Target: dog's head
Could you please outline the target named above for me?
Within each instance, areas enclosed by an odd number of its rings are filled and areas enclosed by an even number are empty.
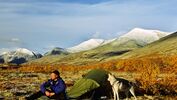
[[[115,79],[114,74],[113,76],[110,72],[108,75],[108,81],[111,81]]]

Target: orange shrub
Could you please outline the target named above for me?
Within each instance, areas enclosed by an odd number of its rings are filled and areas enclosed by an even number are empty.
[[[110,71],[116,71],[118,72],[123,71],[128,72],[132,72],[140,74],[140,76],[135,79],[141,83],[141,88],[145,90],[147,93],[154,94],[176,94],[177,92],[177,83],[176,79],[177,69],[177,55],[149,55],[147,56],[142,57],[138,58],[122,59],[113,60],[105,62],[100,62],[86,63],[82,65],[71,65],[60,63],[61,64],[47,65],[36,64],[28,65],[24,65],[18,69],[21,71],[28,72],[50,72],[53,70],[57,69],[61,71],[70,71],[76,73],[79,71],[95,69],[96,68],[101,68]],[[160,78],[161,77],[158,76],[162,74],[166,74],[165,76]],[[168,74],[172,74],[172,76],[168,76]]]

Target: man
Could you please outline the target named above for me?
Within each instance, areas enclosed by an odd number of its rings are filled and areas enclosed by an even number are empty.
[[[66,86],[64,82],[60,76],[60,73],[56,70],[52,72],[50,76],[52,78],[50,79],[46,82],[43,83],[40,88],[40,91],[28,97],[25,98],[28,100],[33,100],[38,98],[42,96],[46,96],[51,99],[60,100],[67,100],[66,94],[65,89],[66,91]]]

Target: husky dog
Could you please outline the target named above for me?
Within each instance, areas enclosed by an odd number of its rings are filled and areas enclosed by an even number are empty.
[[[116,77],[110,74],[108,74],[108,80],[110,83],[111,84],[114,95],[114,100],[119,100],[119,96],[118,92],[120,91],[125,93],[126,97],[126,100],[128,100],[129,91],[133,96],[134,96],[135,100],[137,100],[136,96],[135,95],[133,84],[134,83],[130,82],[127,80],[119,78],[114,78]]]

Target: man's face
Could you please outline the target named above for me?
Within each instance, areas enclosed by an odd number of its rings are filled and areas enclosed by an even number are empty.
[[[52,72],[50,76],[52,80],[54,80],[58,78],[58,75],[57,75],[53,73]]]

